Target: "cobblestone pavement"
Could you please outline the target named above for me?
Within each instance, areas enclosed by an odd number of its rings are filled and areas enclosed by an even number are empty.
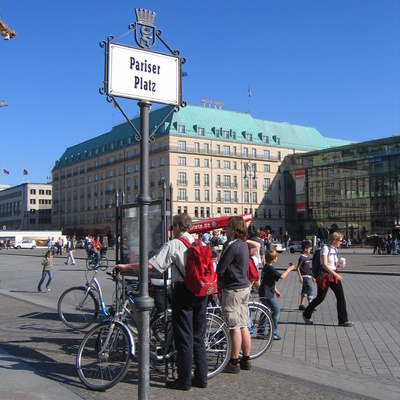
[[[150,398],[171,399],[189,398],[196,399],[221,399],[251,397],[256,400],[275,396],[286,399],[400,399],[400,298],[398,289],[400,284],[400,258],[396,256],[379,256],[367,251],[356,254],[342,250],[341,254],[347,258],[348,265],[347,272],[342,274],[349,316],[356,323],[353,328],[338,328],[334,295],[330,293],[314,315],[314,326],[304,326],[298,307],[300,284],[296,273],[289,274],[287,278],[279,283],[279,289],[284,297],[278,301],[281,308],[281,314],[278,332],[282,337],[282,341],[274,341],[270,350],[262,357],[253,361],[253,371],[242,371],[239,375],[220,374],[210,381],[207,389],[193,389],[189,392],[178,392],[165,389],[161,373],[151,372]],[[74,332],[66,328],[59,320],[56,310],[58,297],[67,287],[84,283],[84,261],[78,260],[76,266],[65,266],[61,258],[55,260],[52,292],[39,294],[35,291],[40,274],[40,261],[35,255],[17,256],[1,252],[0,257],[0,351],[0,382],[4,382],[10,369],[19,383],[16,389],[8,392],[2,383],[0,391],[0,399],[48,399],[51,389],[47,387],[42,392],[39,387],[33,392],[23,388],[23,384],[32,380],[19,379],[29,373],[53,387],[58,384],[64,391],[56,398],[67,399],[113,399],[138,398],[137,365],[133,363],[129,372],[123,381],[113,388],[100,393],[87,390],[80,382],[76,374],[75,357],[83,332]],[[284,267],[290,261],[295,262],[299,255],[283,254],[278,257],[277,267]],[[112,287],[103,274],[100,279],[106,295],[112,296]],[[367,269],[369,274],[359,273]]]

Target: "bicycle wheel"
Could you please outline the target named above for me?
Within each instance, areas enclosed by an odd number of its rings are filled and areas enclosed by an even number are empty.
[[[60,297],[58,303],[58,313],[62,321],[69,327],[75,329],[83,329],[91,325],[95,320],[99,312],[99,305],[97,299],[91,291],[87,293],[87,287],[73,287],[66,290]]]
[[[257,302],[252,301],[248,303],[249,323],[249,330],[251,334],[251,346],[250,359],[254,359],[259,357],[265,353],[272,343],[274,330],[273,326],[273,322],[268,308],[262,304]]]
[[[124,325],[119,323],[115,324],[106,321],[98,325],[88,332],[82,341],[79,348],[76,360],[78,375],[83,384],[90,389],[95,390],[105,390],[115,385],[124,377],[128,370],[131,362],[131,357],[134,353],[134,343],[128,330]]]
[[[108,266],[108,260],[105,256],[101,256],[99,259],[99,268],[103,271],[107,270]]]
[[[96,261],[92,258],[90,259],[86,259],[86,266],[87,270],[91,270],[95,269],[97,265]]]
[[[212,378],[225,368],[229,361],[231,353],[231,340],[227,326],[221,318],[213,314],[207,314],[206,319],[206,327],[205,342],[208,366],[208,378]]]

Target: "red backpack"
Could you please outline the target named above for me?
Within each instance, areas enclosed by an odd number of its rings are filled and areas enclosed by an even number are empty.
[[[203,246],[199,240],[197,240],[192,244],[184,237],[177,238],[188,248],[188,253],[186,265],[186,273],[184,277],[185,284],[188,290],[192,292],[196,296],[201,297],[213,294],[216,292],[217,286],[217,275],[214,270],[211,250],[209,246]],[[182,271],[178,270],[183,277]]]

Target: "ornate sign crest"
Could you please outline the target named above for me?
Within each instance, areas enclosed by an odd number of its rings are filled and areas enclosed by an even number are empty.
[[[145,49],[149,49],[154,46],[156,38],[156,29],[154,25],[154,20],[156,13],[145,9],[135,9],[137,19],[135,33],[135,41],[140,47]]]

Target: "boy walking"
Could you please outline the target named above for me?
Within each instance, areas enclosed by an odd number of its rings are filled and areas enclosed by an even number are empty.
[[[307,241],[302,242],[302,252],[299,258],[297,268],[297,272],[299,276],[300,283],[302,284],[300,305],[299,306],[299,310],[305,310],[304,302],[307,297],[308,300],[308,304],[312,302],[313,296],[313,291],[312,282],[315,282],[315,280],[312,276],[312,268],[311,261],[308,257],[311,251],[311,244]]]

